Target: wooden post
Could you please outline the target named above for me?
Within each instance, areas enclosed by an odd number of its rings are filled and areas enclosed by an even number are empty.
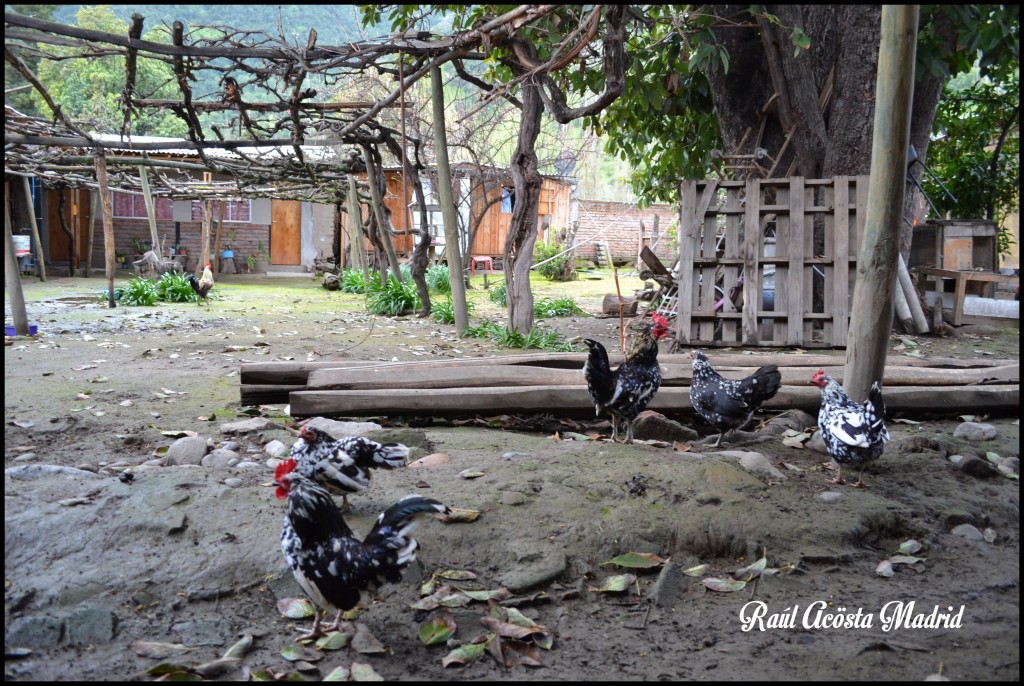
[[[37,219],[36,219],[30,181],[28,177],[22,177],[24,190],[26,198],[32,232],[32,239],[34,243],[36,252],[36,258],[40,280],[46,282],[46,272],[43,247],[40,238]],[[89,238],[90,249],[92,244],[92,225],[90,225]],[[92,256],[87,256],[88,260]]]
[[[100,202],[102,213],[104,240],[105,264],[105,273],[108,284],[108,306],[114,309],[117,305],[114,295],[115,252],[114,240],[112,199],[108,184],[106,161],[106,155],[102,148],[97,148],[95,152],[96,177],[99,185]]]
[[[881,29],[872,148],[872,158],[865,224],[860,250],[852,306],[843,386],[853,400],[864,401],[872,383],[882,379],[893,317],[893,298],[899,252],[899,234],[903,211],[906,164],[913,90],[919,8],[915,5],[883,5],[881,17]]]
[[[152,249],[159,259],[163,260],[162,248],[158,236],[155,212],[155,207],[148,180],[148,174],[145,165],[139,167],[141,184],[151,236],[151,241]]]
[[[459,241],[459,234],[455,209],[447,147],[447,139],[445,127],[443,84],[441,78],[440,68],[435,64],[431,68],[431,88],[434,122],[435,144],[435,153],[437,164],[437,181],[439,201],[444,223],[447,259],[450,273],[451,290],[457,335],[461,337],[468,326],[468,314],[465,291],[465,279]]]
[[[400,284],[402,280],[400,269],[389,230],[386,224],[383,209],[383,200],[380,193],[379,180],[374,162],[369,147],[364,145],[363,152],[372,202],[372,209],[378,228],[378,233],[385,250],[391,271]]]
[[[221,247],[222,229],[225,207],[225,201],[219,202],[219,211],[216,230],[214,253],[209,261],[212,266],[212,270],[213,274],[219,274]]]
[[[351,238],[351,257],[355,266],[363,271],[364,283],[369,284],[369,273],[365,242],[362,226],[361,213],[356,183],[354,175],[348,173],[348,215]]]

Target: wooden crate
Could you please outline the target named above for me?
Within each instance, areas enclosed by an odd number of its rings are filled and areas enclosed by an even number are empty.
[[[843,347],[846,343],[858,251],[865,218],[868,176],[843,176],[832,179],[810,180],[799,177],[729,181],[704,180],[683,182],[681,189],[678,274],[677,337],[681,345]]]

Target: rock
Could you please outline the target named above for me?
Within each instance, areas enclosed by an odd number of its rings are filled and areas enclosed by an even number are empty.
[[[184,465],[200,465],[209,450],[209,445],[207,439],[200,436],[178,438],[169,448],[165,456],[165,465],[169,466]]]
[[[782,472],[772,465],[764,455],[760,453],[748,451],[721,451],[712,455],[727,457],[738,462],[742,468],[751,473],[761,475],[777,481],[785,481],[787,478]]]
[[[720,460],[710,459],[700,465],[707,485],[716,491],[729,490],[739,491],[749,489],[761,490],[766,486],[761,480],[735,467],[730,463]]]
[[[685,590],[686,578],[679,569],[678,565],[671,563],[665,564],[654,583],[648,591],[648,597],[653,598],[655,604],[659,607],[671,607],[680,597]]]
[[[957,465],[961,471],[977,478],[990,478],[998,474],[997,469],[989,462],[975,456],[964,456]]]
[[[814,498],[816,502],[828,505],[840,503],[846,499],[846,495],[840,492],[830,491],[817,493]]]
[[[523,504],[527,501],[525,495],[516,491],[504,491],[501,495],[499,500],[500,504],[514,506]]]
[[[66,619],[66,636],[68,644],[76,646],[87,646],[110,642],[114,637],[118,617],[108,609],[88,608],[79,611]]]
[[[36,458],[36,453],[32,452],[28,452],[14,457],[12,461],[17,462],[23,462],[32,460]]]
[[[61,638],[63,627],[63,622],[53,617],[29,616],[14,619],[7,628],[6,634],[5,645],[9,647],[23,647],[41,650],[48,650],[54,648]]]
[[[271,441],[264,446],[264,452],[273,457],[283,457],[291,450],[284,442],[275,439]]]
[[[253,461],[246,460],[238,463],[234,466],[239,469],[244,469],[248,470],[255,469],[262,469],[262,465]]]
[[[715,493],[704,492],[696,494],[695,501],[702,505],[717,505],[721,503],[721,497]]]
[[[998,471],[1004,474],[1019,474],[1019,457],[1002,457],[996,464]]]
[[[333,438],[338,439],[348,436],[363,435],[368,432],[383,429],[380,424],[373,422],[351,422],[334,420],[323,417],[314,417],[306,422],[303,426],[308,426],[320,429],[330,434]]]
[[[964,422],[955,429],[953,436],[957,438],[961,438],[970,441],[979,441],[990,440],[996,438],[998,434],[997,430],[991,424],[972,422]]]
[[[828,450],[821,435],[821,431],[815,431],[811,437],[804,444],[805,448],[811,450],[828,455]]]
[[[227,434],[246,434],[271,429],[284,429],[280,425],[265,418],[260,417],[256,417],[240,421],[222,424],[220,427],[221,432]]]
[[[52,475],[61,475],[74,476],[89,479],[95,479],[100,478],[97,474],[87,471],[74,468],[57,465],[33,464],[29,465],[21,465],[5,469],[5,477],[16,479],[37,479]]]
[[[503,459],[508,460],[519,457],[529,457],[529,453],[511,451],[505,453],[502,455]]]
[[[198,620],[178,623],[171,626],[172,631],[178,634],[182,643],[191,646],[222,646],[226,641],[226,637],[233,636],[229,622],[223,619],[213,619],[211,620]]]
[[[232,477],[224,480],[224,484],[229,487],[233,488],[237,488],[241,487],[243,483],[242,479]]]
[[[217,448],[201,459],[201,463],[203,467],[216,468],[224,468],[236,465],[239,460],[239,456],[236,452],[222,448]]]
[[[968,540],[975,541],[983,541],[984,537],[981,531],[971,524],[959,524],[952,529],[951,533],[956,536],[962,537]]]
[[[228,450],[238,452],[240,445],[238,441],[230,440],[222,441],[218,447]]]
[[[803,431],[806,429],[817,425],[817,419],[808,413],[797,409],[790,409],[779,414],[766,423],[761,433],[769,435],[778,435],[783,433],[787,430]]]
[[[567,561],[564,553],[554,551],[527,552],[519,557],[514,567],[498,578],[498,583],[514,593],[521,593],[541,585],[548,583],[561,576],[567,570]]]
[[[637,417],[634,426],[634,438],[642,440],[660,440],[668,442],[685,442],[692,441],[698,438],[699,434],[694,430],[653,411],[646,410]]]

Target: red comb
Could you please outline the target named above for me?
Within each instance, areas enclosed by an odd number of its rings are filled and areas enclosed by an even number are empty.
[[[278,484],[276,491],[276,496],[280,499],[286,499],[288,495],[288,488],[284,485],[286,481],[285,477],[294,470],[297,464],[294,459],[289,459],[281,461],[275,469],[275,480]]]

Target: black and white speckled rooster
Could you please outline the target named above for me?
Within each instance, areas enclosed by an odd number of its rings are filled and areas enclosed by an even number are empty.
[[[866,463],[876,460],[883,452],[885,443],[890,437],[884,422],[885,409],[879,384],[874,381],[864,404],[852,400],[835,380],[819,369],[812,377],[811,383],[821,389],[822,401],[818,416],[818,425],[829,454],[838,465],[839,471],[834,483],[843,484],[842,465],[856,465],[860,467],[860,477],[855,487],[864,488],[863,470]]]
[[[350,509],[346,494],[365,490],[369,485],[372,468],[394,469],[405,465],[410,450],[405,446],[397,443],[382,444],[364,437],[352,436],[335,439],[324,430],[304,425],[290,452],[290,458],[297,462],[296,472],[320,484],[329,491],[343,496],[342,512]]]
[[[781,375],[776,365],[763,366],[742,380],[732,380],[722,377],[712,366],[706,355],[698,349],[690,352],[693,372],[689,392],[690,399],[695,411],[720,432],[717,442],[711,447],[719,447],[725,435],[745,425],[763,402],[773,397],[778,391],[781,384]]]
[[[404,569],[415,559],[418,543],[410,535],[423,519],[431,515],[450,514],[450,509],[438,501],[416,496],[405,497],[380,514],[368,535],[362,541],[355,537],[329,493],[319,485],[296,471],[296,461],[290,459],[280,462],[276,470],[277,497],[288,501],[281,537],[281,545],[284,556],[298,584],[316,607],[338,612],[334,622],[321,627],[321,615],[318,608],[312,628],[295,640],[306,640],[338,628],[343,613],[368,602],[371,593],[384,584],[400,582]]]
[[[651,324],[641,324],[636,335],[632,339],[622,364],[616,370],[611,370],[607,353],[602,344],[591,339],[584,340],[590,351],[583,369],[589,393],[599,415],[604,410],[612,417],[612,441],[617,442],[619,425],[625,421],[626,427],[625,443],[633,443],[633,426],[636,418],[652,400],[661,384],[661,370],[657,359],[658,341],[668,336],[668,323],[662,315],[654,314]]]

